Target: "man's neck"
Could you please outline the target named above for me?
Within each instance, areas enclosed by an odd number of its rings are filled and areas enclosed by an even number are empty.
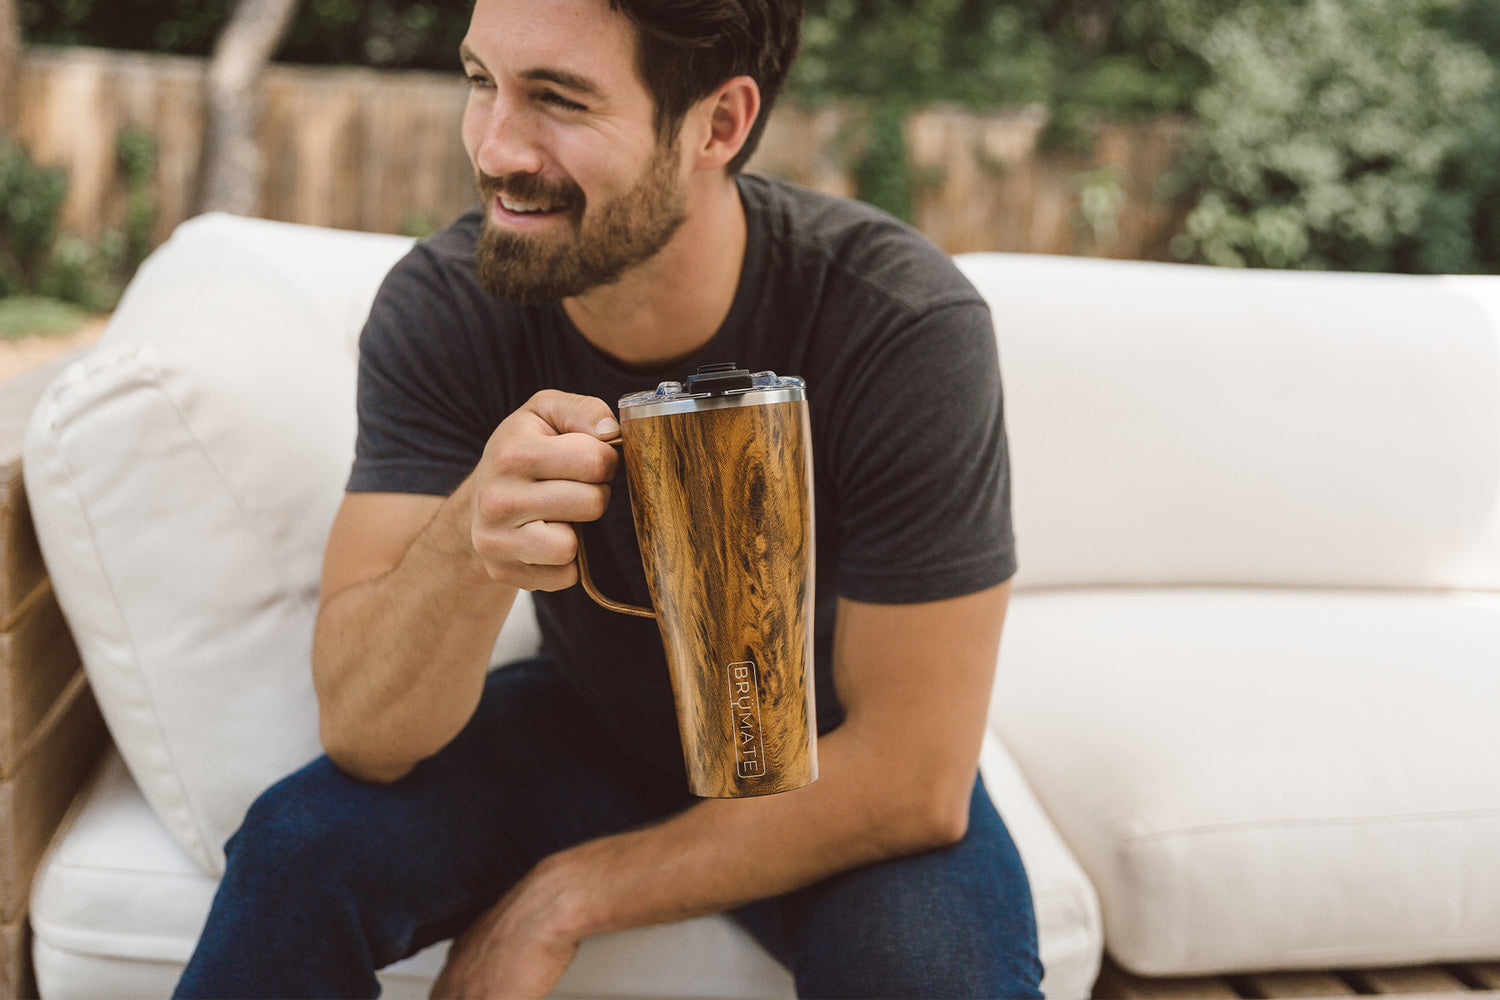
[[[726,318],[736,295],[746,247],[746,220],[734,177],[721,175],[711,178],[695,178],[703,187],[690,193],[687,220],[664,248],[651,259],[632,269],[617,282],[562,301],[565,311],[583,336],[598,349],[623,363],[645,368],[664,367],[691,356],[714,336]]]

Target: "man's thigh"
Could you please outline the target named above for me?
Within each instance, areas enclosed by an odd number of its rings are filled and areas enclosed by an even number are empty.
[[[965,840],[951,847],[852,870],[786,896],[753,904],[735,912],[742,923],[792,970],[801,997],[1041,997],[1037,987],[1041,977],[1031,892],[1015,846],[980,781],[976,781]]]
[[[545,661],[527,661],[492,672],[474,717],[450,744],[392,785],[369,784],[346,777],[324,756],[278,784],[257,802],[230,846],[231,863],[239,851],[277,850],[288,854],[292,869],[331,865],[361,911],[378,967],[458,932],[546,856],[582,842],[641,825],[687,806],[684,779],[635,764],[606,737],[587,709]],[[279,866],[265,858],[257,867],[262,871]]]

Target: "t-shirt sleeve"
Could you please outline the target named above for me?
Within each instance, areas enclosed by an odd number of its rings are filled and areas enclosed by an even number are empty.
[[[432,252],[419,245],[396,265],[382,284],[361,335],[356,398],[358,427],[353,465],[346,489],[351,492],[391,492],[446,495],[454,491],[475,466],[484,438],[462,382],[467,367],[461,355],[463,313]]]
[[[951,598],[993,587],[1015,574],[1016,562],[1010,505],[1010,473],[996,341],[988,308],[979,300],[966,299],[932,309],[875,340],[855,384],[843,388],[838,442],[829,462],[838,490],[839,593],[850,599],[874,603],[910,603]]]

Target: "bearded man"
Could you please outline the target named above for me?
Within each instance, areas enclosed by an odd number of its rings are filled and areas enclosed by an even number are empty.
[[[478,0],[461,53],[471,92],[461,128],[483,202],[397,264],[379,293],[361,341],[356,459],[326,550],[313,660],[325,755],[262,794],[227,847],[228,868],[179,996],[375,996],[375,969],[457,934],[435,995],[542,997],[555,986],[585,936],[728,910],[793,971],[800,996],[1036,996],[1040,973],[1029,887],[1012,843],[976,772],[1014,557],[1006,448],[993,328],[984,301],[930,242],[873,209],[742,173],[797,49],[801,0]],[[627,503],[610,504],[618,423],[608,401],[726,359],[808,380],[816,488],[815,675],[820,779],[795,791],[755,798],[697,800],[689,796],[662,644],[654,624],[603,612],[577,587],[580,532],[605,591],[645,604],[647,591]],[[541,657],[490,671],[489,655],[519,588],[533,591],[544,643]]]

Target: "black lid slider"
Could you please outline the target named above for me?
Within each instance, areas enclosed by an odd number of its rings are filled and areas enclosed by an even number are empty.
[[[755,384],[752,375],[748,370],[737,367],[736,362],[728,362],[700,366],[696,374],[688,377],[685,388],[687,393],[694,394],[725,395],[730,392],[749,389]]]

